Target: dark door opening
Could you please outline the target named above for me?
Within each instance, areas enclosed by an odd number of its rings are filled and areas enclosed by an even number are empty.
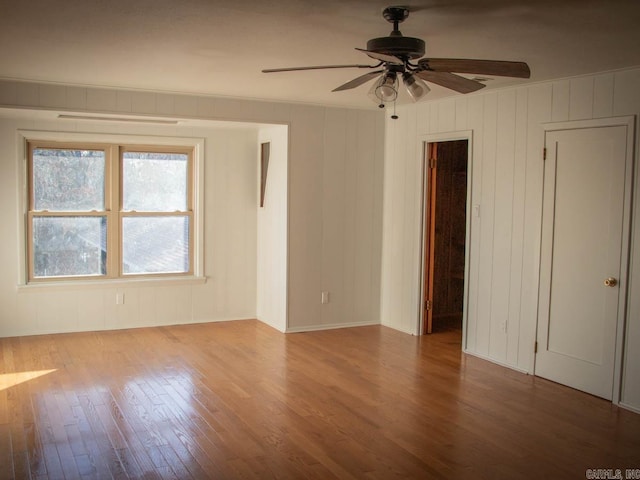
[[[424,304],[422,334],[451,330],[462,330],[465,276],[466,224],[468,150],[468,139],[442,142],[427,143],[427,153],[428,169],[426,182],[425,235],[423,292]]]

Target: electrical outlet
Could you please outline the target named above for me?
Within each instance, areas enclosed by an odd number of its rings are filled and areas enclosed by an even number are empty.
[[[329,292],[327,291],[323,291],[321,297],[321,302],[322,304],[326,304],[329,303]]]
[[[125,301],[124,293],[116,293],[116,304],[118,305],[122,305],[126,302]]]

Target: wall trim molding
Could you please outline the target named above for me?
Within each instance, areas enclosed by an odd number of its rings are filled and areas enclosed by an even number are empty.
[[[371,321],[372,322],[367,321],[363,322],[357,322],[345,324],[337,324],[317,325],[311,326],[289,327],[285,330],[285,333],[300,333],[318,331],[345,328],[368,326],[381,325],[379,322]]]

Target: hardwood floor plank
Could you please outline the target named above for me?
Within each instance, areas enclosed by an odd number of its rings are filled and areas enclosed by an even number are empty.
[[[98,472],[107,472],[115,478],[123,475],[124,469],[117,454],[110,441],[108,433],[99,418],[95,406],[89,397],[85,396],[79,396],[83,418],[86,422],[81,430],[86,437],[85,442],[90,452],[90,457]]]
[[[14,452],[12,448],[11,441],[10,428],[8,424],[0,424],[0,479],[7,479],[12,478],[14,467]]]
[[[16,452],[14,451],[12,462],[13,468],[12,472],[10,472],[14,475],[9,478],[20,479],[30,479],[32,478],[27,455],[27,451]]]
[[[76,462],[81,475],[95,475],[100,478],[110,478],[109,469],[105,458],[100,454],[99,439],[95,434],[90,425],[86,417],[82,407],[79,403],[71,408],[76,419],[76,427],[82,440],[83,449],[87,452],[86,456],[82,455],[76,455]]]
[[[276,479],[509,478],[585,478],[586,468],[640,468],[640,415],[615,407],[609,402],[463,354],[460,350],[460,332],[450,331],[419,338],[377,326],[284,335],[257,321],[236,322],[0,339],[0,373],[23,374],[21,383],[5,383],[0,394],[0,478],[68,479],[73,478]]]
[[[25,423],[24,426],[28,447],[27,454],[29,461],[29,469],[34,477],[42,476],[47,474],[47,470],[44,459],[43,445],[35,423]]]

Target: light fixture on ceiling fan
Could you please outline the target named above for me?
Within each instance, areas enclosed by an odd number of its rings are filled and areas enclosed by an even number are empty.
[[[396,101],[398,94],[398,87],[399,87],[397,75],[393,72],[386,72],[381,75],[374,83],[369,91],[369,95],[375,103],[383,103],[390,102]]]
[[[352,89],[377,78],[369,92],[369,97],[381,107],[397,100],[399,83],[398,77],[402,77],[403,84],[414,102],[422,99],[429,93],[430,89],[426,82],[431,82],[464,94],[474,92],[486,86],[481,82],[455,74],[460,73],[482,75],[491,75],[522,78],[530,78],[530,69],[526,63],[522,62],[487,60],[440,58],[422,58],[425,53],[425,42],[421,39],[403,36],[398,27],[409,15],[409,8],[402,6],[392,6],[384,9],[383,16],[387,21],[393,24],[393,31],[386,37],[375,38],[368,41],[366,49],[355,48],[379,62],[374,65],[353,64],[345,65],[332,65],[280,68],[261,70],[266,73],[322,69],[357,68],[378,69],[360,76],[334,89],[334,92]]]

